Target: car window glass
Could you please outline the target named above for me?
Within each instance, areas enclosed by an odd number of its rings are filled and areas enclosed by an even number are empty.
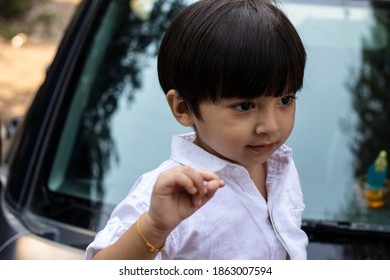
[[[307,64],[303,89],[298,95],[295,127],[287,144],[293,148],[293,156],[299,172],[306,206],[304,220],[332,221],[383,226],[390,224],[389,203],[381,207],[373,207],[369,204],[363,188],[368,169],[381,150],[390,151],[389,116],[390,69],[389,52],[390,17],[388,5],[379,6],[358,2],[346,2],[342,4],[331,1],[321,4],[316,1],[305,1],[300,4],[283,1],[282,7],[298,29],[307,51]],[[102,227],[113,207],[124,198],[140,175],[153,169],[169,157],[171,135],[192,131],[182,127],[172,117],[159,84],[156,69],[156,55],[161,37],[173,16],[188,2],[177,0],[165,1],[161,0],[139,1],[150,4],[142,8],[133,1],[116,0],[110,1],[93,39],[81,72],[73,74],[78,77],[72,101],[60,139],[48,180],[48,188],[51,193],[81,199],[91,203],[88,208],[95,216],[87,227],[94,229]],[[97,210],[97,204],[104,210],[104,215]],[[390,195],[386,194],[382,199],[387,202]],[[92,224],[96,219],[100,221],[98,226]]]
[[[169,16],[180,8],[180,1],[173,1],[168,5],[161,1],[155,4],[154,8],[159,8],[164,12],[154,11],[155,18],[144,19],[145,15],[130,12],[128,1],[111,1],[99,28],[94,38],[81,74],[60,140],[48,182],[48,187],[50,191],[114,206],[125,197],[139,176],[157,166],[170,156],[170,143],[172,135],[189,132],[191,128],[181,127],[173,117],[165,100],[165,96],[158,83],[156,60],[156,54],[161,37],[168,23]]]
[[[294,156],[301,178],[306,207],[304,218],[319,221],[338,221],[351,223],[390,224],[389,207],[371,207],[364,193],[363,185],[368,168],[381,150],[390,151],[389,133],[385,127],[389,127],[389,115],[383,106],[388,100],[389,85],[385,68],[389,68],[389,62],[384,55],[389,52],[389,29],[388,25],[389,11],[386,7],[374,7],[366,3],[331,5],[327,4],[320,5],[291,5],[287,12],[299,31],[307,50],[307,64],[304,88],[299,94],[295,129],[288,143],[293,148]],[[389,200],[385,195],[382,200]]]

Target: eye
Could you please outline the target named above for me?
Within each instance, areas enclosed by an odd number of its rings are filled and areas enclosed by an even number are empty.
[[[253,108],[254,108],[254,107],[253,103],[249,102],[245,102],[234,106],[234,109],[238,111],[243,112],[247,111]]]
[[[296,96],[294,95],[286,95],[288,96],[284,96],[280,99],[279,104],[279,105],[283,106],[287,106],[293,104],[296,98]]]

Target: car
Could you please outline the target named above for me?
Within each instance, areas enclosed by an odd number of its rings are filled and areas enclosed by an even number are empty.
[[[161,37],[175,14],[188,4],[188,0],[83,0],[80,5],[64,36],[44,81],[25,115],[14,120],[7,130],[10,139],[2,138],[2,143],[8,147],[2,156],[1,168],[0,259],[83,259],[85,250],[98,231],[103,228],[116,204],[124,198],[140,175],[156,167],[169,156],[171,135],[191,131],[177,123],[171,115],[158,81],[156,66],[156,57]],[[307,65],[303,88],[298,94],[295,128],[287,144],[293,149],[295,162],[299,171],[306,206],[302,226],[309,238],[308,259],[390,259],[390,212],[388,170],[385,162],[381,171],[372,169],[377,158],[386,159],[386,152],[390,152],[390,23],[390,1],[283,0],[279,4],[297,28],[307,51]],[[371,172],[382,179],[382,184],[370,189]]]

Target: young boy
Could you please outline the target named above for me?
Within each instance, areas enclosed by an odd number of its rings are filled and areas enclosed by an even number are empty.
[[[158,60],[158,70],[160,82],[173,115],[183,126],[194,126],[195,133],[173,137],[171,158],[154,170],[142,176],[136,183],[133,190],[116,208],[106,226],[97,236],[87,249],[86,258],[107,259],[306,259],[307,236],[300,228],[304,204],[298,175],[289,148],[284,145],[294,126],[296,92],[302,87],[306,55],[303,45],[295,29],[285,15],[269,0],[201,0],[184,9],[176,18],[167,31],[161,44]]]

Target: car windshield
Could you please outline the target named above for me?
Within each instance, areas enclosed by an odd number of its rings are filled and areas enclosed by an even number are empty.
[[[304,88],[299,94],[295,129],[288,143],[293,149],[297,166],[300,173],[306,206],[304,217],[308,219],[338,221],[343,222],[386,225],[390,223],[389,207],[385,204],[388,198],[386,194],[381,195],[381,191],[387,192],[387,181],[382,182],[383,188],[369,190],[366,186],[368,170],[381,151],[390,151],[389,114],[390,97],[389,90],[389,50],[390,21],[389,5],[375,5],[364,2],[352,2],[344,1],[337,5],[325,4],[302,5],[298,4],[289,6],[287,13],[298,29],[307,50],[307,67]]]
[[[298,94],[295,128],[287,143],[293,150],[293,155],[300,175],[306,207],[304,219],[322,221],[326,220],[377,225],[390,225],[390,208],[386,203],[386,186],[380,189],[383,195],[376,189],[367,195],[365,184],[369,167],[376,159],[380,151],[390,151],[389,114],[389,78],[390,70],[389,51],[390,19],[389,6],[345,1],[338,4],[326,0],[324,5],[317,1],[299,2],[282,1],[281,6],[294,24],[302,38],[307,52],[307,65],[303,88]],[[172,17],[188,3],[180,0],[161,1],[113,0],[108,1],[85,55],[82,65],[70,93],[73,97],[62,130],[47,183],[47,188],[51,193],[85,200],[101,207],[105,211],[96,211],[92,220],[100,222],[84,226],[96,231],[102,227],[114,206],[125,197],[139,176],[153,169],[169,157],[171,136],[175,134],[188,133],[191,129],[180,126],[172,116],[158,81],[156,65],[156,56],[160,40]]]

